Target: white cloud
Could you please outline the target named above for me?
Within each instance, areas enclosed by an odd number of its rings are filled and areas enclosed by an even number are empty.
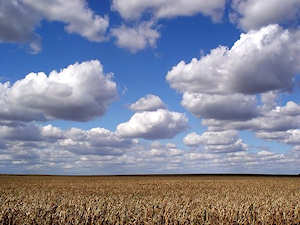
[[[25,5],[23,1],[15,0],[8,1],[2,0],[0,2],[0,41],[5,42],[23,42],[33,40],[36,36],[33,31],[35,26],[40,19],[39,15],[36,13],[31,13],[32,11],[29,6]]]
[[[295,130],[291,130],[287,131],[288,138],[285,140],[284,141],[285,143],[295,145],[300,145],[300,129],[293,129]]]
[[[265,110],[260,111],[260,115],[257,117],[250,120],[244,121],[224,121],[213,119],[206,119],[202,120],[203,125],[208,126],[208,130],[225,130],[229,129],[240,130],[250,130],[256,132],[268,132],[286,131],[300,128],[300,106],[294,102],[290,101],[284,106],[278,106],[271,110]]]
[[[213,94],[229,94],[233,93],[252,94],[256,94],[274,90],[286,91],[292,89],[294,76],[300,72],[300,32],[284,30],[279,25],[270,25],[259,30],[251,31],[241,35],[240,39],[235,43],[231,49],[221,46],[211,51],[211,53],[199,59],[194,58],[191,62],[187,64],[182,61],[168,72],[166,79],[170,83],[171,87],[183,92]]]
[[[166,107],[162,100],[158,96],[150,94],[149,94],[144,97],[141,98],[134,103],[129,106],[130,109],[134,111],[155,111],[158,109],[165,109]]]
[[[135,143],[134,140],[125,139],[113,132],[103,128],[93,128],[89,130],[83,130],[76,128],[72,128],[64,132],[64,139],[58,141],[58,147],[72,152],[81,155],[89,154],[102,155],[121,155],[125,152],[125,149],[129,150],[131,146]]]
[[[135,1],[137,0],[113,0],[112,8],[120,13],[123,18],[128,19],[136,19],[140,18],[143,13],[149,11],[153,14],[155,18],[167,18],[179,16],[191,16],[201,12],[204,15],[209,16],[215,21],[219,21],[222,17],[225,6],[225,0],[212,0],[208,1],[202,0],[157,0],[153,1],[143,0]]]
[[[300,0],[285,0],[287,1],[279,0],[270,0],[266,1],[258,0],[233,0],[232,3],[233,13],[230,15],[233,22],[237,23],[240,27],[244,30],[256,29],[266,25],[273,24],[282,24],[299,20],[300,16]]]
[[[117,134],[123,137],[139,138],[150,139],[150,140],[157,139],[163,139],[172,138],[179,133],[183,131],[187,128],[188,119],[186,118],[184,114],[176,112],[171,112],[167,110],[163,109],[159,109],[151,112],[138,112],[133,115],[129,121],[118,125],[117,130],[116,129]]]
[[[160,36],[159,32],[155,29],[153,27],[153,23],[151,22],[144,22],[134,27],[128,27],[124,25],[123,25],[119,27],[111,29],[111,33],[116,39],[116,43],[119,47],[128,49],[133,53],[135,53],[147,47],[154,47],[156,46],[156,42],[157,40]]]
[[[147,151],[146,155],[151,158],[154,157],[161,157],[165,158],[166,157],[175,157],[182,156],[184,153],[184,151],[180,149],[177,148],[177,146],[171,143],[164,145],[158,142],[152,142],[152,143],[149,150]]]
[[[64,139],[65,137],[64,133],[60,128],[52,126],[53,125],[47,125],[40,128],[40,130],[41,136],[47,139],[54,139],[52,140],[56,141],[60,139]]]
[[[42,140],[41,133],[39,127],[36,126],[32,124],[20,124],[17,126],[0,126],[0,137],[2,140],[19,141],[40,141]]]
[[[55,21],[66,23],[65,30],[69,33],[76,33],[86,38],[91,41],[97,41],[97,42],[105,40],[105,34],[109,24],[108,18],[97,15],[89,8],[85,0],[75,0],[71,1],[59,0],[47,1],[23,0],[9,0],[11,1],[1,0],[0,5],[1,12],[0,17],[0,41],[5,42],[17,42],[24,43],[29,42],[33,52],[36,53],[41,49],[39,42],[39,36],[34,32],[36,27],[39,25],[42,20]]]
[[[256,137],[263,139],[272,141],[273,140],[277,140],[275,141],[281,140],[287,138],[288,135],[286,131],[274,131],[270,132],[266,131],[259,131],[256,133]]]
[[[41,126],[32,123],[24,124],[20,124],[17,126],[0,126],[0,140],[4,148],[11,149],[5,146],[18,146],[22,149],[32,148],[45,149],[54,149],[63,151],[65,150],[77,154],[83,155],[87,154],[106,155],[119,155],[125,153],[125,149],[129,149],[133,144],[137,144],[134,139],[126,139],[119,136],[113,132],[103,128],[93,128],[89,130],[84,130],[76,128],[72,128],[67,130],[63,130],[57,127],[51,125]]]
[[[198,134],[194,132],[192,133],[191,133],[186,136],[185,137],[183,140],[184,144],[188,146],[198,146],[202,143],[202,139],[200,134],[199,136]]]
[[[268,111],[274,109],[277,105],[278,93],[274,92],[275,91],[272,91],[268,92],[261,94],[261,100],[263,104],[263,110]]]
[[[85,0],[77,0],[69,1],[61,0],[43,1],[27,0],[23,0],[24,4],[31,7],[35,11],[41,15],[41,16],[50,21],[57,21],[62,22],[66,24],[65,28],[67,32],[72,33],[76,33],[86,38],[91,41],[103,41],[104,39],[103,35],[104,35],[109,25],[108,18],[97,15],[89,8]]]
[[[249,130],[255,133],[256,137],[269,141],[274,141],[290,145],[295,149],[298,149],[300,145],[300,106],[294,102],[290,101],[284,106],[278,106],[266,107],[266,105],[262,106],[259,116],[246,121],[242,121],[209,119],[203,119],[202,122],[203,125],[208,127],[208,130],[212,132],[217,132],[224,131],[232,129],[239,130]],[[274,96],[271,96],[271,102],[273,105]],[[265,100],[268,102],[270,99]]]
[[[298,145],[294,147],[293,150],[294,151],[299,151],[300,153],[300,145]]]
[[[184,107],[195,115],[200,118],[212,118],[222,120],[247,120],[255,117],[259,115],[256,105],[256,96],[248,96],[240,94],[224,95],[202,94],[185,92],[181,103]]]
[[[278,106],[274,109],[274,113],[290,116],[299,116],[300,114],[300,105],[292,101],[288,101],[285,106],[282,107]]]
[[[258,137],[266,140],[282,142],[282,143],[289,144],[295,146],[300,145],[300,129],[289,129],[291,130],[283,131],[271,132],[265,131],[257,132],[256,135]]]
[[[254,30],[241,35],[240,39],[235,43],[231,49],[221,46],[211,51],[211,53],[198,59],[193,59],[189,64],[182,61],[168,72],[166,79],[169,83],[171,87],[183,93],[182,105],[196,116],[203,119],[203,125],[208,126],[208,130],[224,130],[228,129],[241,130],[247,129],[256,131],[261,130],[282,130],[295,129],[299,126],[294,122],[293,116],[298,115],[299,107],[296,103],[290,102],[284,107],[277,107],[277,97],[280,93],[292,90],[295,82],[295,77],[300,71],[300,35],[299,31],[293,31],[285,30],[277,25],[270,25],[259,30]],[[258,105],[259,101],[257,100],[258,94],[261,94],[261,105]]]
[[[23,79],[17,81],[12,85],[9,83],[0,84],[0,120],[15,120],[24,121],[43,120],[58,119],[78,121],[86,121],[104,114],[109,104],[116,98],[117,94],[116,83],[112,81],[111,74],[104,75],[102,66],[99,61],[95,60],[81,63],[76,63],[67,67],[59,72],[53,71],[47,76],[44,72],[36,73],[30,73]]]
[[[150,22],[142,22],[132,27],[124,25],[111,29],[111,35],[116,38],[116,43],[119,47],[129,49],[133,54],[148,47],[156,47],[156,43],[161,34],[158,31],[155,27],[155,22],[162,18],[170,18],[180,16],[192,16],[199,13],[211,17],[214,22],[221,21],[225,7],[225,0],[209,0],[211,1],[200,0],[196,1],[192,0],[157,0],[153,1],[143,0],[138,1],[132,0],[112,0],[112,9],[119,12],[122,18],[126,20],[136,20],[140,21],[144,14],[150,13]]]
[[[243,151],[247,150],[247,146],[238,136],[238,135],[237,131],[232,130],[229,130],[225,131],[213,132],[209,131],[202,133],[204,134],[199,135],[195,133],[191,133],[186,136],[183,141],[186,145],[191,146],[197,146],[204,145],[204,149],[209,152],[216,152],[220,153],[229,152]]]
[[[200,139],[200,145],[206,146],[205,151],[201,151],[195,148],[185,149],[181,149],[172,143],[162,144],[158,142],[152,142],[152,144],[142,143],[138,143],[131,139],[124,139],[114,132],[101,128],[95,128],[88,130],[82,130],[77,128],[73,128],[65,130],[50,125],[44,126],[37,126],[29,123],[28,128],[24,129],[19,127],[11,128],[10,134],[15,133],[20,135],[10,136],[5,136],[4,130],[0,129],[0,142],[5,144],[6,148],[1,148],[0,155],[0,167],[2,172],[17,171],[36,173],[69,173],[96,174],[169,173],[197,173],[236,172],[236,171],[248,173],[260,172],[261,173],[298,173],[300,158],[297,146],[292,152],[288,152],[284,154],[274,153],[263,150],[256,153],[241,150],[247,147],[238,139],[236,131],[218,132],[206,132],[201,135],[194,134]],[[30,129],[38,131],[39,140],[27,139],[23,138]],[[19,132],[11,131],[14,129],[19,129]]]
[[[73,140],[77,142],[79,141],[80,142],[85,141],[89,143],[90,145],[95,147],[100,146],[105,147],[103,146],[110,147],[127,147],[133,142],[122,138],[115,133],[106,129],[102,128],[93,128],[87,131],[73,128],[66,132],[66,137]]]

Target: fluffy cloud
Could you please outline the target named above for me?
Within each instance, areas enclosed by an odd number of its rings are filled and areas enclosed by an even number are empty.
[[[86,38],[91,41],[103,41],[105,33],[109,25],[108,18],[97,15],[90,9],[89,9],[85,0],[64,1],[64,0],[45,1],[23,0],[10,0],[12,1],[0,0],[0,41],[5,42],[19,42],[24,43],[29,42],[32,50],[36,52],[40,50],[39,41],[39,36],[34,31],[36,26],[44,19],[51,21],[56,21],[66,23],[65,30],[69,33],[76,33]]]
[[[151,13],[150,19],[153,20],[149,22],[142,22],[138,25],[131,27],[124,25],[111,29],[111,35],[116,38],[116,43],[119,47],[129,49],[133,54],[147,47],[155,47],[157,40],[160,36],[160,34],[154,26],[155,25],[152,21],[157,21],[162,18],[170,18],[180,16],[191,16],[200,13],[206,16],[210,16],[214,22],[221,21],[225,7],[225,0],[211,0],[208,2],[204,0],[200,0],[196,1],[192,0],[158,0],[154,1],[142,0],[138,1],[132,0],[112,0],[112,9],[119,12],[122,17],[127,20],[140,20],[143,16],[144,13]]]
[[[150,94],[143,97],[141,98],[134,103],[129,106],[130,109],[134,111],[155,111],[158,109],[163,109],[167,107],[165,105],[159,97],[155,95]]]
[[[259,116],[250,120],[244,121],[224,121],[213,119],[205,119],[202,121],[203,125],[208,126],[208,129],[213,131],[222,130],[232,129],[237,130],[250,130],[256,132],[265,132],[272,133],[280,131],[286,131],[300,128],[300,106],[294,102],[290,101],[284,106],[278,106],[271,110],[261,111]]]
[[[256,134],[257,137],[263,139],[271,141],[275,140],[277,141],[282,140],[288,137],[288,135],[286,131],[275,131],[271,132],[265,131],[258,131]]]
[[[171,87],[183,93],[182,105],[188,110],[198,117],[204,119],[204,125],[216,127],[222,129],[222,126],[214,126],[213,123],[217,123],[221,124],[228,123],[232,125],[224,124],[231,129],[244,129],[244,127],[262,126],[264,123],[266,127],[272,124],[276,127],[284,126],[289,117],[281,118],[271,123],[266,122],[266,118],[274,116],[266,113],[276,106],[276,97],[282,92],[289,91],[293,89],[295,77],[300,71],[300,32],[285,30],[277,25],[270,25],[259,30],[254,30],[241,35],[239,40],[235,42],[231,49],[221,46],[212,50],[209,54],[198,59],[193,59],[189,64],[182,61],[168,72],[166,78]],[[257,95],[261,93],[261,101],[263,106],[258,106]],[[280,110],[298,110],[290,104],[287,109]]]
[[[184,107],[195,115],[200,118],[212,118],[220,120],[247,120],[255,117],[259,114],[258,110],[256,106],[256,96],[248,96],[240,94],[224,95],[215,95],[192,93],[187,92],[183,94],[183,99],[181,103]]]
[[[226,120],[228,121],[213,119],[203,119],[202,124],[208,127],[209,132],[217,132],[224,131],[232,129],[239,130],[248,130],[253,131],[258,138],[263,139],[269,141],[273,141],[280,142],[285,144],[290,145],[295,149],[299,149],[300,143],[299,139],[300,137],[300,106],[294,102],[290,101],[284,106],[273,106],[273,108],[263,105],[259,116],[246,121],[242,121]],[[269,97],[271,98],[266,100],[268,104],[274,102],[274,96]],[[195,139],[191,139],[191,142]]]
[[[150,147],[146,154],[149,157],[175,157],[182,156],[184,153],[184,151],[180,149],[177,148],[177,146],[171,143],[165,144],[167,145],[162,145],[161,143],[157,142],[153,142]]]
[[[232,7],[234,11],[231,15],[232,21],[236,23],[244,30],[256,29],[266,25],[278,23],[276,24],[284,24],[284,23],[298,20],[300,17],[300,4],[299,0],[290,0],[286,1],[278,0],[270,0],[266,1],[256,0],[232,0]]]
[[[287,136],[288,136],[284,141],[285,143],[295,145],[300,145],[300,129],[294,129],[296,130],[291,130],[287,131]]]
[[[0,139],[3,147],[8,149],[12,147],[5,147],[8,146],[18,146],[22,149],[30,148],[47,149],[47,148],[61,150],[61,151],[65,150],[77,154],[85,155],[85,154],[108,155],[123,154],[125,148],[130,148],[137,141],[123,138],[113,132],[103,128],[93,128],[89,130],[84,130],[76,128],[72,128],[67,130],[63,130],[57,127],[51,125],[41,126],[32,123],[24,124],[21,123],[17,126],[0,126]]]
[[[117,130],[116,129],[117,134],[123,137],[139,138],[150,139],[150,140],[157,139],[163,139],[172,138],[179,133],[183,131],[187,128],[188,121],[184,114],[173,112],[163,109],[159,109],[151,112],[138,112],[133,115],[129,121],[118,125]]]
[[[33,33],[34,27],[39,20],[39,16],[35,14],[31,14],[29,8],[21,2],[16,0],[9,1],[1,0],[0,3],[0,12],[1,10],[0,19],[0,42],[25,42],[29,41],[33,42],[37,40],[38,36]]]
[[[55,141],[60,139],[64,139],[65,137],[64,133],[60,128],[52,126],[53,125],[47,125],[40,128],[40,135],[48,140],[50,139],[51,141],[51,139]]]
[[[85,142],[89,143],[90,146],[97,147],[105,147],[120,148],[129,147],[132,143],[132,141],[122,138],[115,133],[106,129],[102,128],[93,128],[89,130],[85,131],[80,129],[73,128],[69,130],[68,130],[65,135],[67,139],[77,142]]]
[[[133,53],[135,53],[149,46],[150,47],[154,47],[156,46],[156,42],[157,40],[160,36],[159,32],[153,28],[153,23],[151,22],[144,22],[135,27],[128,27],[124,25],[120,26],[121,27],[111,29],[111,33],[116,39],[116,43],[119,47],[128,49]]]
[[[209,131],[205,132],[201,135],[194,133],[189,134],[185,137],[183,141],[186,145],[191,146],[195,146],[204,145],[204,149],[209,152],[219,152],[217,153],[224,152],[230,152],[243,151],[247,150],[247,145],[243,143],[243,142],[238,136],[238,132],[233,130],[229,130],[227,131],[213,132]]]
[[[258,137],[267,140],[274,141],[278,141],[283,143],[288,144],[295,146],[300,146],[300,129],[289,129],[291,130],[283,131],[271,132],[265,131],[257,132],[256,135]]]
[[[116,98],[117,94],[116,83],[112,81],[112,77],[110,74],[104,75],[103,68],[100,62],[96,60],[80,63],[76,63],[67,67],[59,72],[53,71],[47,76],[44,72],[36,73],[30,73],[23,79],[16,81],[12,86],[8,82],[4,84],[0,83],[0,120],[15,120],[24,121],[43,120],[58,119],[78,121],[87,121],[96,117],[104,114],[108,105]]]
[[[21,124],[21,123],[17,126],[0,126],[0,138],[1,140],[18,141],[40,141],[42,140],[41,135],[40,128],[32,124]]]
[[[202,13],[203,15],[210,16],[215,21],[221,20],[225,6],[225,0],[212,0],[208,1],[200,0],[196,1],[192,0],[158,0],[154,1],[142,0],[138,1],[132,0],[113,0],[112,8],[120,13],[123,18],[128,19],[136,19],[140,18],[143,13],[149,11],[157,18],[167,18],[179,16],[191,16],[198,13]]]
[[[263,107],[262,105],[264,111],[268,111],[274,109],[277,105],[278,92],[277,94],[275,91],[271,91],[269,92],[268,92],[261,94],[261,101],[263,105]]]
[[[270,25],[259,30],[251,31],[240,36],[240,40],[236,41],[231,49],[221,46],[211,51],[211,53],[199,59],[194,59],[189,63],[181,62],[169,71],[166,78],[172,87],[182,92],[216,94],[240,93],[245,94],[256,94],[274,90],[286,91],[292,89],[294,76],[300,71],[300,32],[284,30],[279,25]]]
[[[65,130],[49,125],[43,127],[30,124],[27,130],[22,128],[25,133],[32,129],[38,130],[40,139],[41,140],[21,139],[16,134],[14,138],[6,136],[2,129],[0,131],[0,141],[5,144],[0,153],[0,165],[1,171],[6,172],[20,171],[28,173],[72,173],[91,174],[116,174],[149,173],[199,173],[200,170],[203,173],[229,172],[230,173],[238,171],[242,173],[298,173],[300,157],[297,146],[293,151],[284,154],[274,153],[264,150],[255,153],[246,151],[240,151],[243,146],[238,150],[233,148],[238,139],[235,131],[229,131],[222,133],[205,132],[204,134],[200,135],[195,134],[196,138],[201,138],[196,143],[210,147],[204,152],[194,148],[184,150],[171,143],[163,144],[156,142],[149,144],[142,144],[130,139],[124,139],[114,132],[101,128],[95,128],[88,130],[83,130],[75,128]],[[222,151],[214,147],[222,147]],[[19,129],[16,125],[13,129]],[[93,143],[95,139],[98,143]],[[23,136],[21,131],[18,133]]]
[[[34,147],[38,147],[43,148],[44,145],[55,144],[60,140],[65,139],[64,131],[59,128],[55,127],[51,125],[43,126],[39,126],[33,123],[19,123],[13,126],[9,125],[0,125],[0,137],[1,143],[4,143],[6,147],[9,144],[23,146],[24,148],[29,146]]]

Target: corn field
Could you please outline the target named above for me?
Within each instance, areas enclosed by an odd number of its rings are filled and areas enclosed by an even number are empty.
[[[9,176],[1,175],[0,180],[0,224],[231,224],[300,224],[300,177],[269,177],[235,176],[108,176],[86,177],[51,176]]]

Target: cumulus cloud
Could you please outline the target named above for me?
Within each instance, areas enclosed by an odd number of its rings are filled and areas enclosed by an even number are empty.
[[[213,119],[203,119],[202,122],[203,125],[208,127],[208,130],[212,132],[217,132],[224,131],[232,129],[239,130],[248,130],[253,131],[258,138],[263,139],[269,141],[274,141],[290,145],[295,149],[298,149],[300,145],[300,105],[292,101],[288,101],[285,106],[280,106],[266,107],[264,104],[261,108],[260,115],[256,117],[246,121],[242,121],[226,120],[228,121]],[[271,96],[271,102],[273,102],[273,96]],[[268,98],[267,102],[270,100]]]
[[[53,125],[40,126],[34,123],[22,123],[20,122],[16,125],[12,126],[8,125],[4,125],[4,124],[0,126],[0,137],[1,143],[5,143],[6,145],[10,143],[21,146],[26,147],[37,147],[37,146],[42,148],[43,145],[47,143],[56,143],[57,141],[65,138],[64,132],[60,128],[52,126]]]
[[[191,16],[201,12],[203,15],[210,16],[214,21],[218,21],[222,18],[225,5],[225,0],[212,0],[208,1],[200,0],[196,1],[192,0],[160,0],[154,1],[142,0],[138,1],[132,0],[113,0],[112,8],[120,13],[123,18],[128,19],[136,19],[140,18],[143,13],[149,11],[153,14],[155,18],[167,18],[179,16]]]
[[[247,33],[241,34],[240,39],[235,43],[231,49],[221,46],[213,50],[207,55],[199,59],[194,58],[191,62],[187,64],[182,61],[168,72],[166,79],[170,83],[171,87],[183,92],[214,94],[230,94],[234,93],[249,94],[258,94],[274,90],[278,90],[282,91],[291,90],[294,77],[300,70],[299,58],[300,54],[300,35],[299,31],[293,31],[285,30],[277,25],[269,25],[258,30],[254,30]]]
[[[85,154],[108,155],[123,154],[125,148],[129,149],[134,143],[138,143],[133,139],[127,139],[119,136],[113,132],[103,128],[93,128],[88,130],[84,130],[76,128],[73,128],[65,130],[51,125],[42,126],[31,123],[24,124],[20,123],[19,126],[0,126],[0,139],[4,146],[14,145],[24,149],[29,148],[48,149],[46,148],[61,150],[61,151],[66,150],[76,154],[80,154],[85,155]]]
[[[238,132],[234,130],[228,130],[226,131],[213,132],[209,131],[205,132],[201,135],[199,135],[196,133],[191,133],[186,136],[183,141],[186,145],[196,147],[202,145],[203,145],[205,150],[209,152],[216,152],[220,153],[229,152],[243,151],[247,150],[247,146],[238,136]]]
[[[295,152],[299,151],[300,153],[300,145],[298,145],[294,147],[293,150]],[[299,156],[299,155],[298,154],[298,156]]]
[[[90,145],[95,147],[99,146],[104,147],[116,147],[120,148],[125,147],[129,147],[132,142],[131,140],[127,140],[119,136],[115,133],[106,129],[102,128],[93,128],[87,131],[75,128],[71,128],[73,129],[68,130],[65,135],[67,138],[72,140],[76,142],[88,142],[89,144]]]
[[[182,61],[172,68],[167,74],[166,79],[169,83],[171,87],[183,93],[182,105],[196,116],[204,119],[204,125],[216,123],[224,124],[229,122],[230,129],[240,129],[251,126],[261,126],[261,123],[269,127],[271,123],[265,122],[266,117],[274,117],[266,113],[277,106],[276,100],[278,95],[283,92],[291,91],[294,85],[295,77],[300,71],[300,41],[300,35],[299,31],[294,31],[286,30],[277,25],[270,25],[257,30],[253,30],[241,35],[239,40],[235,42],[231,49],[221,46],[213,50],[208,54],[199,59],[193,58],[189,64]],[[283,126],[287,117],[272,122],[275,127]],[[297,111],[296,106],[289,105],[289,110]],[[257,98],[259,93],[261,96],[261,106]],[[212,127],[217,127],[223,129],[218,125]]]
[[[21,123],[17,126],[13,126],[15,127],[9,126],[0,126],[0,137],[2,140],[19,141],[42,141],[41,134],[39,127],[36,126],[32,124],[21,124]]]
[[[105,40],[105,34],[109,24],[108,18],[97,15],[89,8],[85,0],[66,1],[62,0],[46,1],[22,0],[10,0],[12,1],[1,0],[0,3],[0,41],[5,42],[11,42],[30,43],[33,52],[37,52],[41,49],[39,37],[35,32],[35,28],[39,25],[42,20],[57,21],[66,24],[65,29],[68,33],[76,33],[86,38],[91,41],[97,41],[97,42]]]
[[[49,141],[51,141],[56,142],[57,140],[64,139],[65,137],[64,131],[57,127],[51,125],[47,125],[45,126],[39,127],[40,132],[40,136]]]
[[[129,106],[130,109],[134,111],[155,111],[158,109],[165,109],[166,107],[162,100],[158,96],[150,94],[149,94],[144,97],[141,98],[134,103]]]
[[[263,105],[262,107],[264,111],[268,111],[274,109],[277,105],[278,93],[274,91],[269,91],[271,92],[268,92],[261,94],[261,101]]]
[[[270,0],[266,1],[256,0],[232,0],[232,7],[233,11],[230,16],[232,21],[237,24],[244,30],[257,29],[266,25],[273,24],[282,24],[299,20],[300,16],[300,4],[299,0],[290,0],[286,1],[278,0]]]
[[[140,138],[148,139],[152,140],[157,139],[165,139],[172,138],[179,133],[183,131],[187,128],[188,124],[188,120],[184,114],[176,112],[171,112],[167,110],[163,109],[159,109],[151,112],[138,112],[134,114],[128,122],[122,123],[118,125],[116,130],[117,134],[123,137]]]
[[[260,131],[256,133],[256,136],[263,139],[271,141],[276,141],[291,145],[296,146],[300,145],[300,129],[289,129],[291,130],[283,131],[270,132],[266,131]]]
[[[224,121],[213,119],[206,119],[202,120],[202,124],[209,127],[207,128],[212,131],[232,129],[237,130],[250,130],[256,132],[268,132],[287,131],[293,129],[300,129],[300,106],[294,102],[290,101],[284,106],[278,106],[271,110],[261,111],[259,116],[250,120],[244,121]]]
[[[256,137],[267,140],[271,141],[275,140],[276,141],[282,140],[288,137],[288,135],[286,131],[275,131],[271,132],[265,131],[259,131],[256,133]]]
[[[156,45],[157,40],[160,36],[159,32],[154,28],[152,27],[154,26],[152,22],[144,22],[134,27],[130,27],[123,25],[119,27],[111,29],[111,33],[116,39],[116,43],[119,47],[127,49],[133,53],[135,53],[147,47],[155,47]]]
[[[149,157],[175,157],[182,156],[184,153],[184,151],[178,148],[177,147],[175,144],[169,143],[164,145],[158,142],[153,142],[150,147],[148,151],[147,149],[146,155]]]
[[[34,173],[70,173],[97,174],[168,173],[192,173],[233,172],[237,171],[241,172],[250,173],[256,172],[263,173],[274,173],[278,172],[283,173],[298,173],[299,165],[300,161],[299,148],[295,147],[293,151],[283,154],[262,150],[257,153],[245,151],[241,151],[244,145],[238,143],[238,138],[235,131],[230,131],[218,133],[206,132],[201,135],[195,134],[197,144],[207,146],[204,152],[194,148],[184,150],[179,148],[173,143],[162,144],[155,141],[150,144],[144,143],[139,143],[132,139],[121,138],[117,133],[101,128],[95,128],[88,130],[83,130],[76,128],[64,130],[51,125],[43,126],[32,124],[27,124],[28,128],[14,126],[8,133],[18,133],[12,129],[19,129],[19,135],[11,136],[3,135],[8,132],[0,129],[0,140],[4,148],[1,147],[0,156],[0,165],[1,171],[6,172],[18,171]],[[22,136],[22,128],[25,134],[30,129],[36,130],[39,134],[40,140],[35,140],[18,137]],[[241,150],[237,150],[239,145]]]
[[[39,20],[39,15],[34,13],[30,13],[30,8],[21,1],[15,0],[8,1],[2,0],[0,2],[0,12],[1,10],[0,19],[0,40],[3,42],[23,42],[33,40],[36,35],[34,33],[34,27]]]
[[[256,106],[256,96],[248,96],[240,94],[224,95],[202,94],[185,92],[183,96],[182,102],[181,103],[184,107],[195,115],[200,118],[212,118],[220,120],[247,120],[255,117],[259,114],[258,110]]]
[[[210,0],[209,2],[202,0],[195,1],[191,0],[162,0],[154,1],[142,0],[138,1],[132,0],[112,0],[112,9],[119,12],[122,18],[126,20],[141,20],[144,14],[150,13],[150,22],[141,22],[137,25],[133,26],[129,26],[123,25],[119,27],[111,29],[111,35],[116,38],[116,43],[119,47],[129,49],[133,54],[148,47],[156,47],[156,43],[160,35],[159,31],[155,28],[155,24],[153,21],[157,22],[159,19],[166,18],[170,18],[180,16],[192,16],[199,13],[211,17],[214,22],[221,21],[225,7],[225,0]]]
[[[76,63],[67,67],[59,72],[53,70],[48,76],[42,72],[29,74],[23,79],[16,81],[12,86],[9,82],[5,83],[0,83],[0,119],[4,121],[6,120],[15,121],[36,121],[56,119],[79,121],[87,121],[96,117],[104,114],[108,105],[117,97],[117,92],[116,83],[112,81],[112,74],[104,74],[103,67],[99,61],[95,60],[81,63]]]

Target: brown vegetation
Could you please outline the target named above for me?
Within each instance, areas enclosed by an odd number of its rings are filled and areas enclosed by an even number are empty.
[[[290,224],[300,224],[300,179],[296,177],[287,177],[283,178],[273,177],[243,177],[221,176],[151,176],[121,177],[84,177],[30,176],[0,176],[0,224]]]

